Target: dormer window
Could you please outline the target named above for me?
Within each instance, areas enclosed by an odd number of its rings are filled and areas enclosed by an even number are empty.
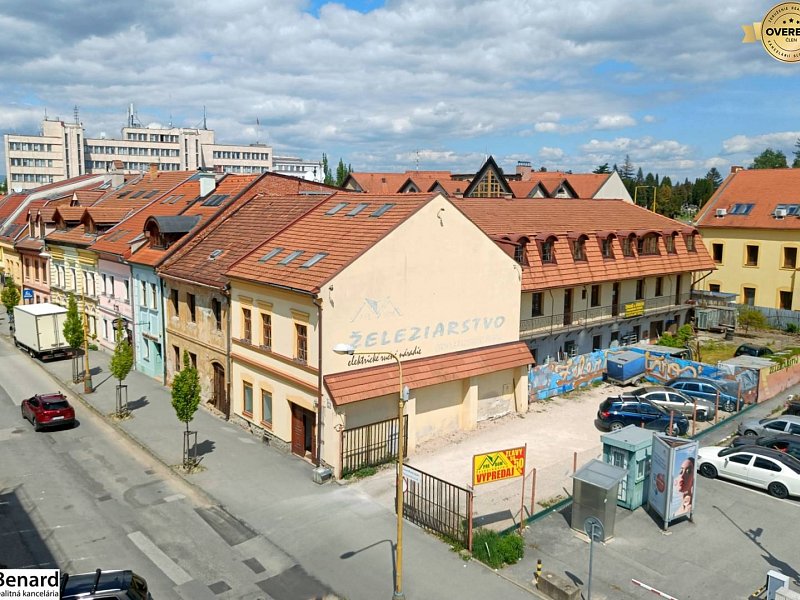
[[[583,235],[572,241],[573,259],[577,261],[582,261],[587,260],[585,244],[587,236]]]
[[[622,251],[624,257],[633,257],[633,241],[635,236],[632,234],[622,239]]]
[[[690,252],[696,252],[696,232],[686,236],[685,240],[687,249]]]
[[[541,243],[541,258],[543,263],[555,263],[555,258],[554,247],[555,239],[554,237],[550,237]]]
[[[665,237],[664,240],[667,253],[672,254],[676,253],[676,248],[675,239],[677,234],[673,232]]]
[[[528,264],[527,259],[527,245],[530,241],[526,238],[520,238],[515,246],[514,253],[514,260],[519,264],[524,266]]]
[[[641,256],[646,255],[658,255],[658,236],[653,233],[649,233],[637,239],[637,254]]]
[[[610,259],[614,259],[613,246],[613,236],[610,235],[602,240],[602,254],[603,258]]]

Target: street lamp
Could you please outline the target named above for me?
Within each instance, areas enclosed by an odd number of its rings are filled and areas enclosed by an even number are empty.
[[[395,583],[393,595],[393,600],[404,600],[405,596],[402,590],[402,542],[403,520],[403,490],[402,481],[404,449],[404,407],[406,396],[403,385],[402,367],[400,359],[396,354],[386,351],[357,351],[352,345],[341,343],[334,346],[333,351],[341,355],[354,355],[358,354],[390,357],[396,361],[399,374],[398,421],[398,457],[396,479],[396,504],[397,526],[396,561]]]
[[[88,339],[89,335],[88,318],[86,308],[86,302],[85,295],[82,293],[83,311],[84,348],[84,367],[85,371],[84,380],[84,392],[89,393],[93,392],[92,378],[91,376],[89,364],[89,346]]]

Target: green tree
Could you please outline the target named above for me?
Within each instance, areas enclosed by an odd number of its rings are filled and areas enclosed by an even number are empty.
[[[762,169],[783,168],[787,168],[787,162],[785,154],[781,150],[776,151],[771,148],[767,148],[766,150],[756,157],[750,167],[752,169]]]
[[[712,167],[706,174],[705,178],[711,181],[715,190],[720,186],[723,180],[722,176],[716,168],[717,167]]]
[[[115,335],[116,339],[116,344],[110,364],[110,373],[118,380],[117,391],[117,413],[120,415],[128,413],[127,398],[127,392],[125,396],[124,408],[122,395],[123,387],[123,382],[132,369],[134,360],[132,349],[123,328],[123,323],[122,319],[118,319]]]
[[[12,313],[14,307],[18,305],[20,300],[20,293],[18,287],[11,276],[8,276],[5,281],[5,285],[0,296],[0,300],[5,307],[6,307],[7,313]]]
[[[630,156],[626,154],[624,162],[622,166],[619,170],[620,175],[622,179],[628,181],[632,181],[635,175],[634,166],[631,161]]]
[[[692,192],[693,204],[699,207],[702,207],[714,193],[714,189],[712,181],[706,178],[700,178],[695,180]]]
[[[8,192],[8,182],[7,178],[0,182],[0,194],[7,194]]]
[[[184,451],[183,459],[184,467],[189,468],[195,465],[190,459],[189,444],[189,424],[198,408],[200,401],[200,384],[197,370],[191,363],[188,351],[184,350],[183,357],[183,367],[173,378],[171,393],[172,397],[172,405],[176,413],[177,419],[186,424],[186,431],[184,435]]]
[[[742,308],[739,313],[738,320],[738,325],[744,328],[745,333],[748,333],[750,326],[758,330],[767,328],[767,322],[766,318],[762,312],[752,308]]]
[[[334,180],[327,156],[324,152],[322,156],[323,170],[323,177],[324,175],[323,183],[327,185],[334,185]]]
[[[352,171],[352,165],[347,165],[346,167],[341,157],[337,166],[336,175],[336,180],[335,185],[341,187],[344,183],[347,177]]]
[[[600,165],[595,169],[593,171],[594,174],[607,174],[611,172],[610,167],[609,169],[609,165],[607,162],[601,165]]]
[[[84,343],[84,330],[82,321],[78,311],[77,301],[74,295],[70,294],[68,298],[67,312],[63,329],[64,338],[69,346],[73,349],[73,382],[78,382],[78,374],[79,352],[81,347]]]
[[[794,159],[792,166],[794,168],[800,168],[800,139],[799,137],[795,144],[795,150],[793,151]]]

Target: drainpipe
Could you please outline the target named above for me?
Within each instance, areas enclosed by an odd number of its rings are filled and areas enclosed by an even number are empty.
[[[323,427],[324,423],[323,414],[323,396],[322,392],[323,380],[322,356],[323,352],[322,323],[322,298],[315,294],[312,300],[317,308],[318,318],[317,322],[318,336],[318,378],[317,401],[317,451],[315,459],[317,466],[321,466],[322,462]]]
[[[162,382],[165,386],[167,383],[167,341],[165,327],[164,308],[163,304],[165,282],[163,278],[157,276],[155,269],[153,269],[153,274],[158,277],[160,294],[160,298],[158,300],[159,307],[158,308],[159,319],[161,323],[161,332],[162,360],[163,369],[162,374]]]
[[[222,289],[222,296],[227,300],[226,319],[227,334],[226,337],[226,388],[225,416],[226,420],[230,420],[231,400],[232,371],[231,346],[231,312],[231,303],[230,284],[226,283]]]

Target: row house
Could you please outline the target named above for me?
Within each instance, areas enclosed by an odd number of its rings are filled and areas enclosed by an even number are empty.
[[[42,186],[23,192],[9,194],[0,201],[0,266],[4,277],[11,277],[19,285],[24,279],[22,256],[16,247],[17,242],[25,239],[28,212],[31,207],[39,207],[78,191],[105,189],[110,185],[111,174],[85,175]],[[32,268],[34,264],[29,253],[29,261]],[[34,301],[37,294],[34,290]],[[37,286],[31,286],[32,291]],[[26,288],[22,287],[23,294]]]
[[[166,300],[165,313],[165,330],[169,347],[166,364],[168,382],[182,365],[183,351],[188,352],[190,360],[198,366],[202,398],[226,417],[230,417],[229,386],[230,382],[229,325],[230,320],[229,281],[225,274],[228,268],[267,239],[309,210],[338,189],[292,177],[268,172],[254,182],[250,182],[221,213],[181,248],[170,255],[157,270],[164,283]],[[265,324],[261,342],[268,347],[270,343],[269,324]]]
[[[534,171],[528,161],[519,161],[514,174],[505,174],[491,155],[475,174],[453,174],[448,171],[406,171],[402,173],[350,173],[343,184],[344,189],[373,194],[411,193],[427,192],[442,193],[453,198],[501,197],[510,198],[569,198],[620,199],[633,203],[622,180],[616,171],[604,174],[577,174],[562,172]]]
[[[519,199],[489,201],[463,198],[453,202],[499,244],[522,268],[521,308],[519,316],[519,337],[527,343],[537,362],[583,354],[623,343],[656,338],[665,331],[685,323],[692,306],[689,302],[692,287],[715,268],[696,229],[621,200],[548,199],[532,203]]]
[[[800,305],[800,284],[798,276],[800,244],[800,169],[761,169],[745,170],[740,167],[733,167],[729,175],[697,215],[696,225],[713,260],[717,270],[702,282],[700,288],[707,291],[734,293],[739,303],[782,311],[796,320]]]
[[[342,472],[343,440],[366,427],[397,427],[399,374],[393,355],[402,363],[402,382],[408,389],[405,410],[409,453],[420,443],[452,431],[473,429],[480,420],[527,408],[527,368],[533,359],[518,334],[521,267],[442,194],[369,195],[339,192],[327,198],[234,264],[226,273],[230,281],[231,411],[234,419],[295,454],[333,466],[338,475]],[[333,352],[337,344],[350,344],[355,350],[351,357]]]

